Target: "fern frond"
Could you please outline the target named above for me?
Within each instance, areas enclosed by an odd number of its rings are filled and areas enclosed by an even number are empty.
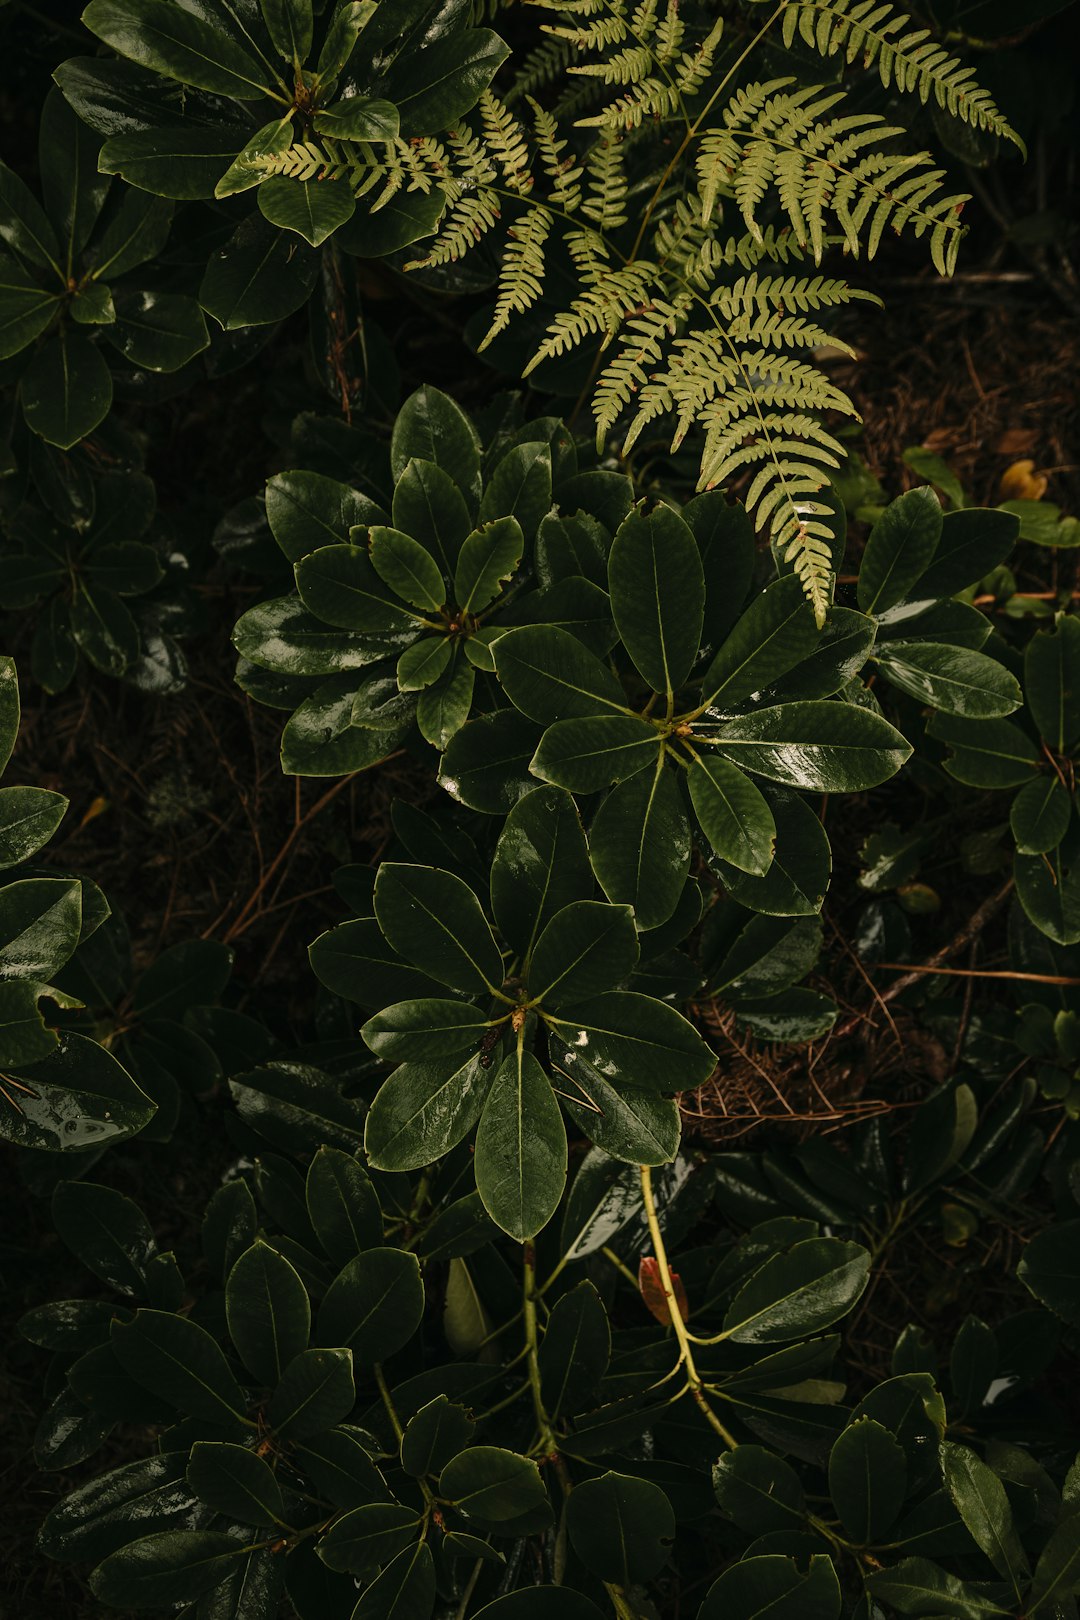
[[[500,217],[500,207],[498,195],[487,188],[463,194],[451,205],[443,219],[430,249],[424,257],[410,262],[406,269],[431,268],[460,260],[495,227]]]
[[[721,194],[733,195],[751,237],[760,236],[758,217],[767,193],[774,187],[797,240],[808,245],[819,262],[826,244],[830,215],[840,227],[847,250],[856,257],[863,248],[872,257],[886,227],[920,236],[930,233],[933,262],[942,273],[951,273],[963,232],[958,216],[967,195],[942,195],[945,172],[933,166],[929,153],[889,154],[879,148],[898,132],[875,114],[826,117],[842,98],[842,92],[787,88],[791,81],[773,81],[761,86],[749,86],[732,99],[721,128],[708,132],[701,140],[696,160],[702,217],[707,225]],[[869,237],[864,241],[864,227],[870,221]]]
[[[627,183],[620,140],[610,137],[603,137],[591,148],[585,163],[585,195],[581,210],[598,230],[613,230],[626,223]]]
[[[805,44],[825,58],[842,54],[849,65],[860,56],[867,67],[876,67],[884,87],[916,94],[924,105],[932,96],[939,107],[973,127],[1013,142],[1023,151],[1023,142],[1000,112],[989,93],[976,84],[974,69],[965,65],[931,38],[929,29],[908,26],[912,18],[880,0],[796,0],[785,9],[782,38],[789,49],[798,33]]]
[[[505,103],[510,106],[523,99],[530,100],[540,92],[551,88],[562,80],[575,56],[576,48],[573,41],[549,34],[526,54],[504,96]]]
[[[597,449],[602,451],[608,434],[620,415],[638,391],[649,383],[650,369],[661,361],[667,341],[679,331],[691,308],[692,300],[688,293],[681,292],[671,302],[657,300],[642,312],[625,322],[626,332],[616,357],[605,369],[598,380],[593,403],[593,412],[597,429]]]
[[[616,268],[604,267],[584,292],[574,299],[569,309],[557,315],[549,325],[547,334],[525,368],[525,376],[543,361],[570,352],[590,337],[600,337],[603,346],[611,341],[628,315],[645,313],[650,304],[650,296],[656,276],[656,267],[647,261],[637,262]]]
[[[519,222],[509,228],[508,240],[500,270],[498,294],[492,324],[477,349],[481,352],[508,326],[512,315],[524,313],[542,296],[545,266],[544,248],[551,228],[552,218],[549,210],[542,205],[532,205]]]
[[[485,89],[480,96],[479,110],[488,153],[501,169],[505,183],[509,189],[523,194],[531,190],[530,155],[525,133],[508,108],[489,90]]]

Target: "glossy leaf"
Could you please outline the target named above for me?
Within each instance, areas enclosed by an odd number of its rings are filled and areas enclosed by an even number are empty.
[[[933,488],[927,485],[906,492],[888,505],[872,529],[861,560],[857,590],[858,605],[864,613],[880,615],[907,598],[933,560],[942,531],[942,510]]]
[[[477,1187],[489,1216],[501,1229],[520,1241],[532,1237],[546,1225],[561,1199],[566,1176],[567,1148],[565,1127],[549,1081],[535,1056],[519,1047],[499,1067],[480,1118],[474,1162]]]
[[[490,1059],[472,1050],[435,1060],[404,1063],[383,1083],[368,1112],[364,1141],[369,1160],[375,1168],[397,1171],[422,1167],[450,1150],[472,1129],[484,1105],[494,1074]]]
[[[647,930],[667,921],[674,911],[685,884],[691,856],[690,830],[675,775],[660,759],[654,771],[643,770],[614,788],[605,798],[591,825],[588,855],[597,878],[609,900],[631,906],[638,929]]]
[[[376,881],[374,905],[379,924],[393,948],[426,973],[453,988],[469,992],[493,991],[503,983],[503,961],[474,892],[460,879],[450,873],[432,868],[383,862]]]
[[[310,1306],[305,1286],[288,1260],[265,1242],[258,1241],[236,1260],[226,1283],[226,1311],[229,1334],[245,1366],[259,1382],[272,1387],[278,1383],[287,1365],[307,1346],[310,1327]]]
[[[702,681],[702,703],[722,711],[730,710],[767,687],[803,661],[816,647],[818,635],[813,611],[796,576],[790,574],[772,584],[752,602],[716,654]]]
[[[912,642],[893,640],[883,644],[874,658],[885,678],[919,702],[934,706],[946,713],[974,719],[1000,718],[1013,712],[1024,700],[1020,685],[1012,674],[996,660],[976,651],[926,641]]]
[[[615,991],[574,1003],[569,1013],[557,1014],[545,1011],[544,1015],[571,1054],[582,1062],[591,1064],[616,1085],[663,1093],[691,1090],[706,1081],[715,1066],[715,1056],[690,1023],[674,1008],[634,991]],[[563,1060],[569,1071],[572,1066],[568,1058]]]
[[[153,1533],[133,1542],[111,1554],[90,1576],[91,1588],[97,1598],[110,1606],[128,1609],[135,1607],[162,1609],[173,1607],[177,1602],[193,1601],[223,1580],[235,1561],[244,1555],[244,1541],[227,1532],[178,1530]]]
[[[424,1307],[424,1288],[415,1256],[393,1249],[372,1249],[351,1260],[334,1280],[323,1301],[318,1318],[318,1337],[328,1345],[350,1348],[358,1362],[368,1364],[382,1361],[408,1342],[420,1322]]]
[[[671,695],[685,682],[698,651],[705,605],[705,583],[697,542],[684,520],[671,508],[660,504],[648,515],[636,509],[622,522],[608,557],[608,581],[613,615],[624,645],[640,674],[653,690]]]
[[[555,626],[531,626],[514,630],[499,638],[494,651],[499,680],[516,707],[530,718],[545,724],[563,720],[606,713],[629,714],[622,687],[611,672],[570,633]]]
[[[212,92],[242,100],[259,98],[274,83],[264,63],[243,49],[227,31],[214,27],[208,17],[176,7],[167,0],[91,0],[82,17],[87,28],[122,55],[157,73]]]
[[[726,720],[715,743],[718,752],[734,764],[789,786],[824,792],[858,792],[877,785],[895,774],[911,755],[911,747],[897,730],[881,717],[865,710],[832,701],[784,704]]]
[[[490,877],[492,912],[503,936],[520,956],[528,960],[535,942],[555,914],[571,903],[589,898],[594,888],[588,850],[575,803],[564,790],[554,787],[538,787],[521,798],[509,812],[496,846]]]
[[[475,1047],[489,1027],[487,1019],[473,1006],[459,1001],[431,999],[398,1003],[377,1014],[362,1027],[361,1034],[366,1043],[376,1055],[395,1062],[438,1057],[446,1053]]]
[[[769,804],[755,784],[735,765],[725,759],[709,754],[702,754],[695,759],[687,775],[692,804],[702,831],[716,855],[738,869],[759,876],[765,875],[772,864],[776,834],[776,824]]]
[[[531,761],[530,768],[535,776],[574,792],[595,792],[633,776],[636,772],[655,767],[661,750],[661,737],[656,729],[634,715],[610,714],[562,721],[548,727]]]
[[[1072,813],[1072,798],[1056,775],[1049,773],[1027,783],[1016,796],[1010,810],[1010,823],[1018,851],[1026,855],[1040,855],[1057,847],[1066,835]],[[0,791],[0,806],[4,794]]]
[[[283,1522],[284,1508],[280,1488],[270,1467],[253,1451],[230,1442],[197,1442],[192,1449],[187,1470],[187,1482],[199,1500],[215,1511],[242,1524],[265,1526]]]
[[[556,1008],[592,997],[627,978],[637,961],[639,946],[631,908],[592,901],[577,901],[557,912],[538,938],[532,954],[528,981],[530,997],[545,1004],[545,1008]]]
[[[808,1239],[766,1261],[740,1289],[724,1317],[724,1334],[739,1343],[752,1344],[787,1341],[822,1330],[845,1315],[866,1288],[870,1259],[868,1252],[859,1245],[830,1238]]]
[[[1013,1516],[1004,1485],[991,1468],[966,1446],[947,1440],[941,1447],[942,1471],[946,1489],[973,1538],[1001,1576],[1009,1582],[1018,1600],[1030,1577],[1028,1563],[1013,1521]]]
[[[518,517],[511,515],[491,519],[464,539],[458,552],[454,575],[454,594],[460,614],[479,614],[499,596],[503,584],[511,578],[519,566],[524,550],[524,537]]]

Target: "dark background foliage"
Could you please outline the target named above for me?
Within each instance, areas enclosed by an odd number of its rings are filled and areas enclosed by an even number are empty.
[[[183,702],[152,703],[133,690],[80,678],[58,699],[28,698],[16,758],[21,780],[67,791],[73,807],[46,860],[94,875],[127,920],[137,966],[147,966],[163,947],[204,933],[236,948],[233,1006],[261,1017],[286,1044],[342,1033],[306,965],[305,944],[341,914],[325,876],[335,865],[377,859],[389,843],[391,799],[437,794],[408,759],[338,785],[281,776],[277,757],[278,715],[255,705],[232,683],[228,631],[261,589],[217,558],[211,543],[220,516],[288,462],[289,428],[300,410],[389,424],[398,398],[431,381],[477,409],[491,396],[492,371],[462,357],[460,307],[384,268],[347,260],[348,300],[362,299],[366,339],[315,363],[306,311],[287,320],[246,366],[220,377],[196,376],[182,392],[119,405],[157,484],[160,512],[190,558],[205,622],[186,649],[192,678]],[[1074,10],[1027,39],[1025,29],[984,75],[1007,106],[1012,61],[1020,127],[1035,137],[1026,169],[1010,157],[967,174],[976,195],[959,276],[938,284],[910,246],[888,247],[861,280],[886,300],[885,314],[849,315],[844,334],[859,354],[834,368],[866,417],[857,454],[890,496],[917,479],[903,453],[919,445],[944,458],[976,503],[996,504],[1006,469],[1027,457],[1049,477],[1049,498],[1079,511],[1080,283],[1075,235],[1080,197],[1076,142]],[[789,1143],[907,1103],[953,1071],[963,1031],[935,1032],[910,1005],[893,1010],[877,996],[846,941],[844,908],[872,822],[859,800],[842,807],[832,840],[839,856],[828,922],[839,944],[841,1033],[815,1047],[807,1085],[802,1058],[772,1055],[720,1024],[716,1036],[732,1041],[730,1082],[698,1095],[686,1117],[691,1145]],[[40,1401],[37,1351],[19,1341],[13,1323],[31,1304],[68,1294],[79,1275],[37,1195],[42,1173],[13,1155],[3,1179],[0,1235],[6,1364],[0,1389],[0,1561],[12,1614],[75,1617],[97,1611],[76,1576],[32,1553],[41,1516],[71,1481],[34,1472],[28,1455]],[[984,1276],[1005,1276],[1009,1234],[993,1227],[993,1237],[945,1251],[916,1235],[896,1252],[853,1326],[848,1359],[871,1381],[884,1375],[897,1323],[913,1319],[947,1336],[971,1308],[995,1317],[1023,1299],[987,1300]],[[197,1129],[165,1144],[137,1140],[96,1174],[154,1209],[166,1245],[193,1252],[193,1224],[233,1152],[220,1123],[225,1101],[210,1099]],[[32,179],[38,114],[58,59],[91,48],[74,4],[10,2],[0,10],[0,140],[6,162]],[[955,843],[942,842],[924,859],[918,877],[935,903],[911,921],[916,962],[959,939],[951,960],[967,968],[1000,965],[1005,944],[1000,871],[965,868]],[[1048,552],[1027,550],[1016,577],[1023,592],[1062,589],[1073,551],[1047,572]],[[925,788],[914,779],[870,812],[905,822]],[[964,1022],[995,1005],[1006,992],[975,979],[959,1000]],[[1079,1421],[1072,1379],[1062,1368],[1052,1394]]]

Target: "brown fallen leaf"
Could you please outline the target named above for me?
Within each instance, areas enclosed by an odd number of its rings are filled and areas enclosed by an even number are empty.
[[[639,1286],[643,1300],[654,1317],[665,1326],[672,1321],[669,1301],[665,1292],[657,1260],[651,1256],[643,1256],[639,1265]],[[671,1271],[670,1277],[676,1303],[682,1320],[686,1321],[689,1315],[687,1295],[678,1273]]]

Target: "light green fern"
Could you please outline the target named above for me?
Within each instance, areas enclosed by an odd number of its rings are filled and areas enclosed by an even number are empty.
[[[482,348],[542,301],[549,283],[548,251],[559,240],[579,287],[565,307],[554,310],[524,372],[583,349],[593,358],[592,405],[600,446],[613,439],[628,455],[645,433],[665,432],[674,450],[693,432],[701,445],[700,488],[731,484],[795,569],[821,623],[831,594],[828,484],[844,453],[826,419],[855,415],[851,401],[813,364],[815,350],[846,346],[830,329],[831,312],[866,295],[820,267],[830,250],[871,259],[887,231],[926,239],[937,270],[952,273],[961,239],[964,195],[953,192],[928,153],[904,150],[904,129],[872,112],[849,110],[845,88],[752,77],[753,50],[742,38],[725,48],[723,21],[679,0],[531,0],[545,17],[543,43],[526,58],[515,88],[505,100],[485,91],[475,117],[444,137],[376,144],[313,140],[261,161],[265,174],[344,179],[377,210],[401,191],[442,191],[443,217],[413,266],[434,267],[460,260],[484,242],[501,244],[494,311]],[[990,134],[1017,140],[970,70],[884,0],[780,0],[759,33],[876,70],[882,80]],[[566,98],[568,77],[586,92]]]

